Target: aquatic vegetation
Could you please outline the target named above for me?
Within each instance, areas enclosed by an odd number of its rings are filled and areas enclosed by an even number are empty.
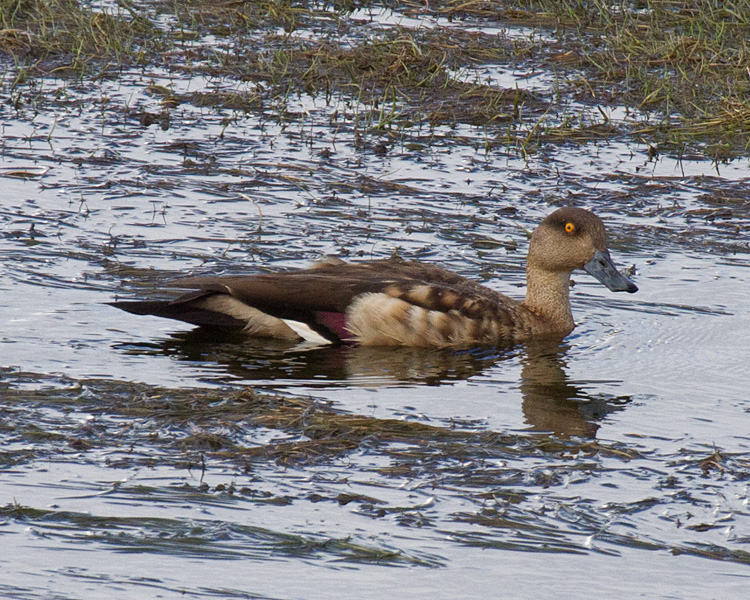
[[[401,3],[334,3],[162,1],[120,3],[101,10],[72,1],[3,0],[0,12],[0,51],[14,58],[13,76],[5,85],[11,88],[43,74],[105,78],[128,66],[161,66],[187,76],[205,74],[258,83],[251,97],[203,94],[178,99],[199,105],[254,110],[272,106],[282,113],[290,97],[302,95],[355,102],[363,108],[359,129],[401,135],[418,124],[466,123],[491,128],[491,146],[524,154],[546,143],[580,143],[622,136],[647,142],[655,153],[685,154],[696,146],[717,162],[744,154],[750,142],[750,83],[745,73],[750,51],[750,4],[744,0],[727,3],[680,3],[652,0],[637,7],[629,3],[520,1]],[[528,90],[522,85],[524,74],[548,73],[552,80],[544,87]],[[507,69],[516,74],[516,84],[508,88],[493,81],[492,70]],[[390,6],[399,12],[371,27],[366,11],[384,11]],[[467,19],[481,19],[485,29],[460,29],[453,25]],[[625,117],[614,117],[612,110],[625,107]],[[408,16],[412,21],[400,22],[397,14]]]

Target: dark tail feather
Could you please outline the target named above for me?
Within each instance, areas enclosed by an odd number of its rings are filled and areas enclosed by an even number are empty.
[[[166,300],[164,301],[114,301],[107,304],[136,315],[150,315],[177,320],[200,326],[213,327],[244,327],[246,322],[226,314],[201,308],[190,302],[180,301],[176,302]]]

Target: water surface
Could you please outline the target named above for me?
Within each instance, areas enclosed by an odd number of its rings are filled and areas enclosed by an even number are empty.
[[[747,394],[750,306],[747,293],[750,210],[748,163],[648,157],[648,148],[624,140],[546,147],[522,158],[498,149],[485,151],[486,130],[464,125],[409,130],[384,153],[357,142],[353,128],[355,106],[302,96],[290,100],[284,120],[271,110],[244,112],[182,104],[166,128],[141,125],[131,112],[157,108],[148,86],[156,82],[186,90],[235,89],[237,82],[126,69],[115,81],[43,80],[45,94],[64,99],[21,110],[2,104],[0,243],[0,415],[1,593],[15,598],[338,598],[356,588],[358,597],[473,597],[498,593],[577,598],[584,587],[606,591],[609,598],[742,597],[750,582],[750,405]],[[301,267],[329,253],[352,260],[400,255],[442,264],[512,296],[522,297],[528,231],[555,207],[571,203],[595,210],[609,225],[611,253],[623,269],[634,265],[638,295],[614,295],[583,273],[574,273],[573,308],[579,327],[563,343],[466,352],[298,347],[208,335],[178,323],[129,315],[105,304],[115,298],[157,296],[162,283],[176,276],[206,273],[238,274]],[[248,400],[249,389],[278,393],[299,403],[278,413],[280,401]],[[311,421],[315,414],[345,429],[343,436]]]

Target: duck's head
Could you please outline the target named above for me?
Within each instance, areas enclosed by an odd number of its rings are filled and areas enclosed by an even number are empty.
[[[569,273],[575,269],[583,269],[613,291],[625,291],[632,293],[638,290],[637,286],[618,271],[611,259],[606,246],[606,238],[604,225],[598,217],[589,211],[574,207],[563,207],[548,215],[532,234],[528,259],[528,268],[555,273]]]

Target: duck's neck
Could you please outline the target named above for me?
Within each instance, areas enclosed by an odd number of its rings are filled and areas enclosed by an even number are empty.
[[[547,323],[553,326],[556,332],[560,332],[566,335],[572,331],[575,325],[572,314],[569,300],[570,272],[553,272],[541,269],[527,268],[527,291],[524,306],[540,317]]]

